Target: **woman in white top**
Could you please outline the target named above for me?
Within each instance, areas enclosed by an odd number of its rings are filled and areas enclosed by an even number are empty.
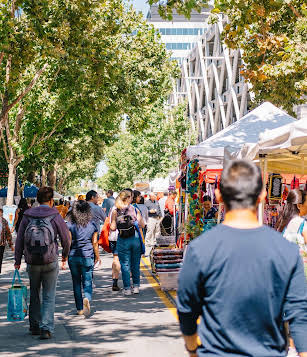
[[[302,190],[295,189],[290,191],[288,195],[286,204],[278,220],[277,225],[277,230],[282,233],[285,238],[290,241],[297,244],[302,248],[307,244],[307,224],[303,216],[305,216],[307,211],[307,199],[306,192]]]
[[[298,245],[300,248],[301,255],[304,260],[305,275],[307,280],[307,223],[303,217],[307,214],[307,196],[305,191],[296,189],[290,191],[288,195],[286,204],[279,218],[276,226],[278,231],[281,232],[286,239]],[[290,337],[288,357],[298,356],[293,341]]]

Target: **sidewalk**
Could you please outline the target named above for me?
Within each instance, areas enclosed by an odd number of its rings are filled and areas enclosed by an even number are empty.
[[[177,321],[144,277],[141,278],[141,290],[139,295],[124,297],[122,292],[111,292],[111,271],[112,257],[108,254],[102,255],[103,269],[94,272],[94,281],[96,285],[94,292],[92,306],[92,315],[88,318],[80,317],[75,315],[75,309],[70,271],[60,271],[57,290],[56,311],[56,331],[52,340],[40,341],[38,337],[29,335],[28,330],[28,318],[23,322],[16,323],[6,322],[7,291],[9,287],[13,272],[13,260],[12,253],[7,249],[5,253],[5,259],[3,263],[3,272],[0,276],[0,334],[1,338],[0,349],[1,356],[88,356],[105,356],[112,357],[119,356],[136,357],[145,355],[149,357],[154,356],[164,357],[185,355],[184,343],[180,335]],[[28,283],[24,262],[21,269],[23,282]]]

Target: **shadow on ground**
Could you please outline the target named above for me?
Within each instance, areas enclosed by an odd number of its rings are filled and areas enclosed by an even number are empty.
[[[7,290],[14,270],[7,267],[13,265],[11,254],[7,254],[4,263],[6,269],[0,280],[0,334],[1,338],[0,349],[1,356],[110,356],[140,356],[146,354],[146,356],[184,356],[183,347],[177,323],[171,314],[146,280],[142,276],[142,285],[141,294],[127,297],[120,292],[111,292],[111,257],[103,255],[103,269],[94,273],[95,286],[92,304],[92,315],[88,318],[77,316],[74,301],[71,278],[69,270],[61,271],[58,282],[56,304],[56,329],[53,340],[41,341],[37,338],[28,334],[28,320],[17,323],[6,322]],[[22,274],[23,280],[28,283],[27,275],[23,269]]]

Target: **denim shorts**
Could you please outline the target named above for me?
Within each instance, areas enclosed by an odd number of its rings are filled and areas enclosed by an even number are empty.
[[[111,251],[114,255],[118,255],[117,246],[117,241],[109,241],[109,247]]]

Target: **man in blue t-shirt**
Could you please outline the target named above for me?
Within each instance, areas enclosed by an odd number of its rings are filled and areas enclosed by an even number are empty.
[[[115,198],[113,196],[113,192],[112,190],[108,190],[106,194],[107,196],[107,197],[103,202],[102,207],[106,214],[106,216],[108,216],[111,209],[114,206],[115,202]]]
[[[254,163],[244,160],[237,160],[228,162],[223,171],[220,184],[220,189],[215,191],[218,202],[224,202],[226,213],[224,222],[199,237],[189,244],[179,279],[178,298],[177,306],[181,330],[184,336],[186,347],[191,356],[223,356],[282,357],[286,356],[286,334],[284,323],[288,321],[291,334],[300,357],[307,357],[307,284],[304,274],[303,263],[296,245],[287,241],[279,233],[268,227],[258,223],[257,214],[257,205],[266,198],[260,170]],[[197,319],[201,316],[200,326],[197,326]],[[198,346],[198,335],[203,345]]]

